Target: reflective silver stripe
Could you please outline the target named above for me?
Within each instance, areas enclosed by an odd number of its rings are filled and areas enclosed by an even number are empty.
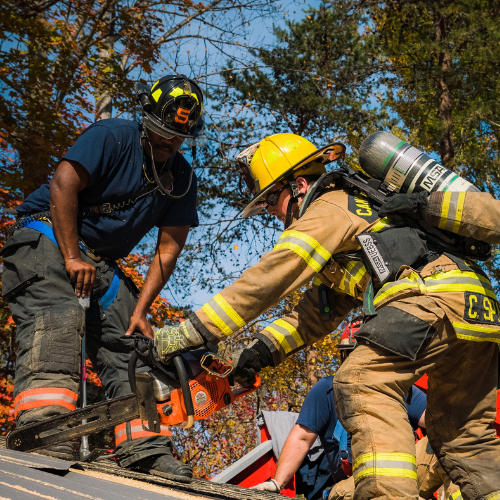
[[[365,469],[371,468],[384,469],[400,469],[411,470],[416,472],[416,465],[409,462],[402,461],[382,460],[370,460],[359,465],[356,469],[356,473],[358,473]]]
[[[426,287],[429,288],[433,286],[440,285],[457,284],[461,284],[473,286],[479,286],[489,291],[494,292],[492,285],[488,282],[473,278],[464,277],[438,278],[429,277],[424,279]]]
[[[126,434],[127,430],[126,429],[126,425],[123,429],[117,432],[115,430],[115,439],[119,438],[125,434]]]
[[[404,453],[367,453],[358,457],[353,464],[353,475],[356,484],[363,479],[369,477],[378,476],[406,478],[417,481],[417,469],[415,456]]]
[[[225,300],[220,294],[218,294],[211,299],[204,305],[202,309],[225,335],[229,335],[240,329],[241,327],[245,325],[245,322]]]
[[[14,408],[15,409],[21,404],[29,403],[34,401],[49,400],[62,400],[66,402],[70,403],[76,406],[77,397],[76,393],[74,398],[60,393],[55,393],[51,394],[39,394],[28,396],[23,396],[17,403]]]
[[[293,352],[305,344],[304,342],[295,328],[290,324],[281,319],[279,319],[264,329],[264,331],[270,332],[281,345],[287,355]]]
[[[326,259],[309,244],[301,239],[292,237],[279,238],[279,244],[286,243],[291,243],[301,247],[311,256],[311,258],[315,261],[322,267],[327,263],[328,259]]]

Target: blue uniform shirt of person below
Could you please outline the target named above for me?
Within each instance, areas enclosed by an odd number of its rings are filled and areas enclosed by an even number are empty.
[[[105,119],[90,125],[61,159],[78,162],[91,174],[88,184],[78,195],[79,208],[121,201],[137,196],[144,188],[154,182],[151,160],[147,154],[149,145],[141,146],[141,137],[142,125],[134,121],[119,119]],[[186,195],[179,199],[175,199],[162,195],[158,189],[141,198],[133,205],[110,213],[78,217],[78,233],[86,244],[100,256],[113,260],[125,257],[153,227],[187,225],[193,227],[198,226],[198,217],[196,209],[197,183],[196,177],[193,172],[191,185]],[[186,191],[189,185],[191,167],[181,153],[177,152],[172,161],[167,161],[165,165],[171,164],[170,170],[173,176],[172,195],[178,196]],[[45,184],[26,198],[17,210],[19,215],[27,215],[50,210],[50,198],[49,185]],[[161,176],[163,164],[156,162],[157,169]]]
[[[339,447],[333,436],[338,419],[335,407],[332,386],[334,376],[330,376],[321,379],[313,386],[307,395],[303,404],[298,418],[296,423],[306,427],[311,431],[317,434],[324,449],[330,468],[334,483],[344,480],[346,476],[342,470],[340,452]],[[413,386],[411,400],[409,404],[407,401],[409,399],[407,395],[406,401],[410,423],[414,431],[417,429],[419,420],[426,408],[426,394],[415,386]],[[350,449],[350,438],[348,438],[348,446]]]

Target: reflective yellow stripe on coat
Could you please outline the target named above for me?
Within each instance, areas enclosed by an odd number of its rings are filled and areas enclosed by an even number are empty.
[[[460,490],[450,495],[449,495],[448,499],[451,500],[463,500],[463,498],[461,494],[461,492]]]
[[[366,478],[379,476],[392,477],[402,477],[417,480],[417,475],[416,458],[412,455],[404,453],[366,453],[357,458],[353,464],[353,474],[356,485],[361,480]]]
[[[310,236],[302,232],[293,230],[283,232],[273,250],[287,249],[293,251],[303,259],[314,271],[319,272],[326,264],[331,257],[331,255],[320,243]]]
[[[349,261],[347,265],[342,266],[344,273],[342,278],[338,286],[338,289],[353,297],[362,299],[362,293],[356,289],[356,285],[360,283],[367,273],[367,271],[363,261],[354,259]]]
[[[427,293],[439,293],[462,292],[468,291],[485,295],[496,300],[496,296],[490,281],[486,278],[476,273],[467,271],[455,270],[451,271],[437,273],[422,280],[417,273],[413,273],[408,277],[392,282],[385,284],[379,291],[374,299],[374,305],[376,306],[392,296],[398,294],[407,289],[419,289],[422,294]]]
[[[462,218],[466,192],[455,192],[447,191],[444,192],[441,212],[441,216],[439,224],[439,228],[447,230],[456,233],[458,233]]]
[[[292,354],[305,344],[305,343],[298,332],[293,325],[282,319],[278,319],[263,330],[270,333],[278,342],[283,349],[286,355]]]
[[[227,302],[222,296],[221,294],[217,294],[204,305],[202,309],[221,332],[227,336],[242,328],[246,323],[232,307]]]

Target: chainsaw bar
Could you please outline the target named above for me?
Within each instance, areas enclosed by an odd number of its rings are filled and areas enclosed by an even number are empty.
[[[128,395],[99,403],[36,423],[24,426],[11,432],[7,435],[7,449],[22,451],[32,451],[54,445],[100,431],[140,417],[139,406],[137,396],[133,393]],[[82,424],[82,420],[87,420],[86,424]],[[74,427],[66,428],[63,427],[74,425]]]

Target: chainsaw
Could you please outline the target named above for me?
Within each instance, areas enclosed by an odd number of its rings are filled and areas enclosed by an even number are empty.
[[[255,384],[248,387],[232,390],[232,363],[202,347],[174,357],[169,365],[162,364],[158,359],[152,340],[137,334],[134,338],[134,350],[128,365],[128,374],[132,393],[126,396],[115,398],[16,429],[7,435],[7,448],[19,451],[33,451],[97,432],[137,418],[141,418],[143,429],[150,432],[159,433],[161,426],[179,426],[186,429],[192,426],[195,420],[205,419],[214,413],[256,390],[260,385],[260,379],[257,374]],[[137,371],[138,359],[146,365],[147,371]]]

